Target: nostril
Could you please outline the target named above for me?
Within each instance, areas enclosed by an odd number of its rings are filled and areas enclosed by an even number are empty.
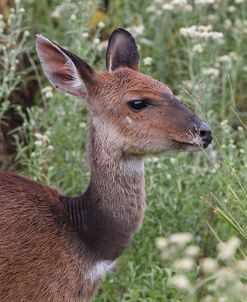
[[[197,128],[196,131],[202,140],[207,143],[211,143],[212,139],[211,129],[210,128],[206,123],[202,122]]]
[[[201,138],[202,136],[202,138],[206,136],[207,135],[207,131],[203,130],[199,130],[199,134]]]

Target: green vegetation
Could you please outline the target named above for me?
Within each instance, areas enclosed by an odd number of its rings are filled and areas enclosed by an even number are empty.
[[[247,192],[246,188],[247,176],[247,107],[246,103],[247,89],[247,0],[210,0],[206,1],[169,0],[138,0],[134,1],[110,0],[107,8],[94,0],[82,1],[47,1],[23,0],[16,2],[17,9],[11,12],[7,6],[4,10],[4,17],[0,19],[0,64],[4,69],[0,67],[0,120],[7,108],[9,95],[20,79],[13,63],[22,51],[29,51],[35,61],[34,38],[35,33],[41,33],[58,42],[83,58],[99,70],[104,68],[104,53],[108,36],[115,27],[126,27],[136,36],[142,57],[141,70],[166,83],[174,92],[182,102],[191,107],[211,125],[214,133],[214,143],[205,151],[193,154],[171,154],[146,159],[147,209],[142,230],[137,234],[131,247],[121,258],[116,269],[107,276],[95,301],[148,301],[173,302],[208,301],[242,301],[238,290],[234,295],[224,294],[224,291],[212,292],[212,299],[203,291],[198,295],[186,295],[171,287],[168,282],[170,275],[180,271],[175,268],[167,269],[175,263],[171,261],[162,262],[160,252],[155,243],[157,237],[167,237],[176,232],[191,232],[200,250],[200,257],[217,257],[216,246],[219,240],[228,240],[233,236],[238,236],[242,242],[241,248],[233,256],[237,259],[245,258],[247,242]],[[56,186],[64,193],[71,195],[79,194],[85,187],[89,177],[86,154],[87,110],[82,101],[61,93],[51,88],[37,64],[42,84],[41,94],[37,93],[35,105],[28,109],[28,118],[20,109],[16,107],[24,121],[22,126],[13,132],[18,147],[15,161],[18,165],[18,172],[42,182]],[[188,278],[192,281],[198,277],[200,271],[198,267]],[[246,280],[246,271],[239,278],[243,284]],[[235,266],[232,259],[228,267]],[[25,8],[25,18],[20,18],[24,12]]]

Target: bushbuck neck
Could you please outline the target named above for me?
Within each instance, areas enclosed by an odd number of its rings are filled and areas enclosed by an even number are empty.
[[[106,56],[107,71],[101,72],[96,71],[82,59],[61,47],[54,42],[40,35],[36,36],[36,48],[45,73],[52,85],[61,90],[84,100],[90,112],[88,144],[89,162],[91,177],[88,187],[80,196],[72,198],[60,195],[56,190],[11,173],[0,171],[0,301],[45,301],[90,302],[96,290],[99,282],[107,271],[112,268],[116,258],[128,247],[135,232],[141,224],[145,207],[144,174],[144,156],[170,151],[196,151],[207,147],[212,140],[210,128],[187,108],[178,102],[170,89],[162,83],[138,71],[140,59],[139,53],[134,39],[128,31],[120,28],[114,30],[109,40]]]
[[[131,241],[134,232],[140,227],[145,206],[144,189],[144,162],[143,158],[136,158],[130,155],[125,155],[119,150],[115,148],[112,140],[117,140],[113,133],[109,136],[106,135],[107,131],[106,126],[92,116],[91,115],[89,126],[89,136],[88,140],[89,158],[89,162],[91,173],[91,179],[88,188],[81,196],[74,198],[70,198],[62,196],[61,200],[70,214],[70,218],[77,231],[92,249],[93,252],[100,256],[100,260],[115,260],[127,248]]]

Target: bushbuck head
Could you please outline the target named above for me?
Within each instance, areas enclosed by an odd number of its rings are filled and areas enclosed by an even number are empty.
[[[206,148],[212,141],[211,131],[207,124],[205,123],[191,111],[179,102],[168,87],[162,83],[138,71],[140,58],[135,41],[131,34],[123,28],[117,28],[111,35],[106,53],[106,72],[97,72],[83,60],[44,37],[37,34],[36,43],[37,51],[45,73],[51,84],[63,91],[84,99],[90,109],[92,122],[96,132],[101,133],[106,142],[110,143],[111,147],[126,155],[137,156],[168,151],[196,151],[202,147]]]

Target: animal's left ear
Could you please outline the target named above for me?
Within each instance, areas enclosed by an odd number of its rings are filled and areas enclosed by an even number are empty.
[[[116,28],[112,33],[110,37],[106,53],[106,66],[108,71],[110,72],[120,67],[127,67],[135,70],[139,70],[138,69],[140,58],[138,50],[134,37],[126,30],[122,28]]]

